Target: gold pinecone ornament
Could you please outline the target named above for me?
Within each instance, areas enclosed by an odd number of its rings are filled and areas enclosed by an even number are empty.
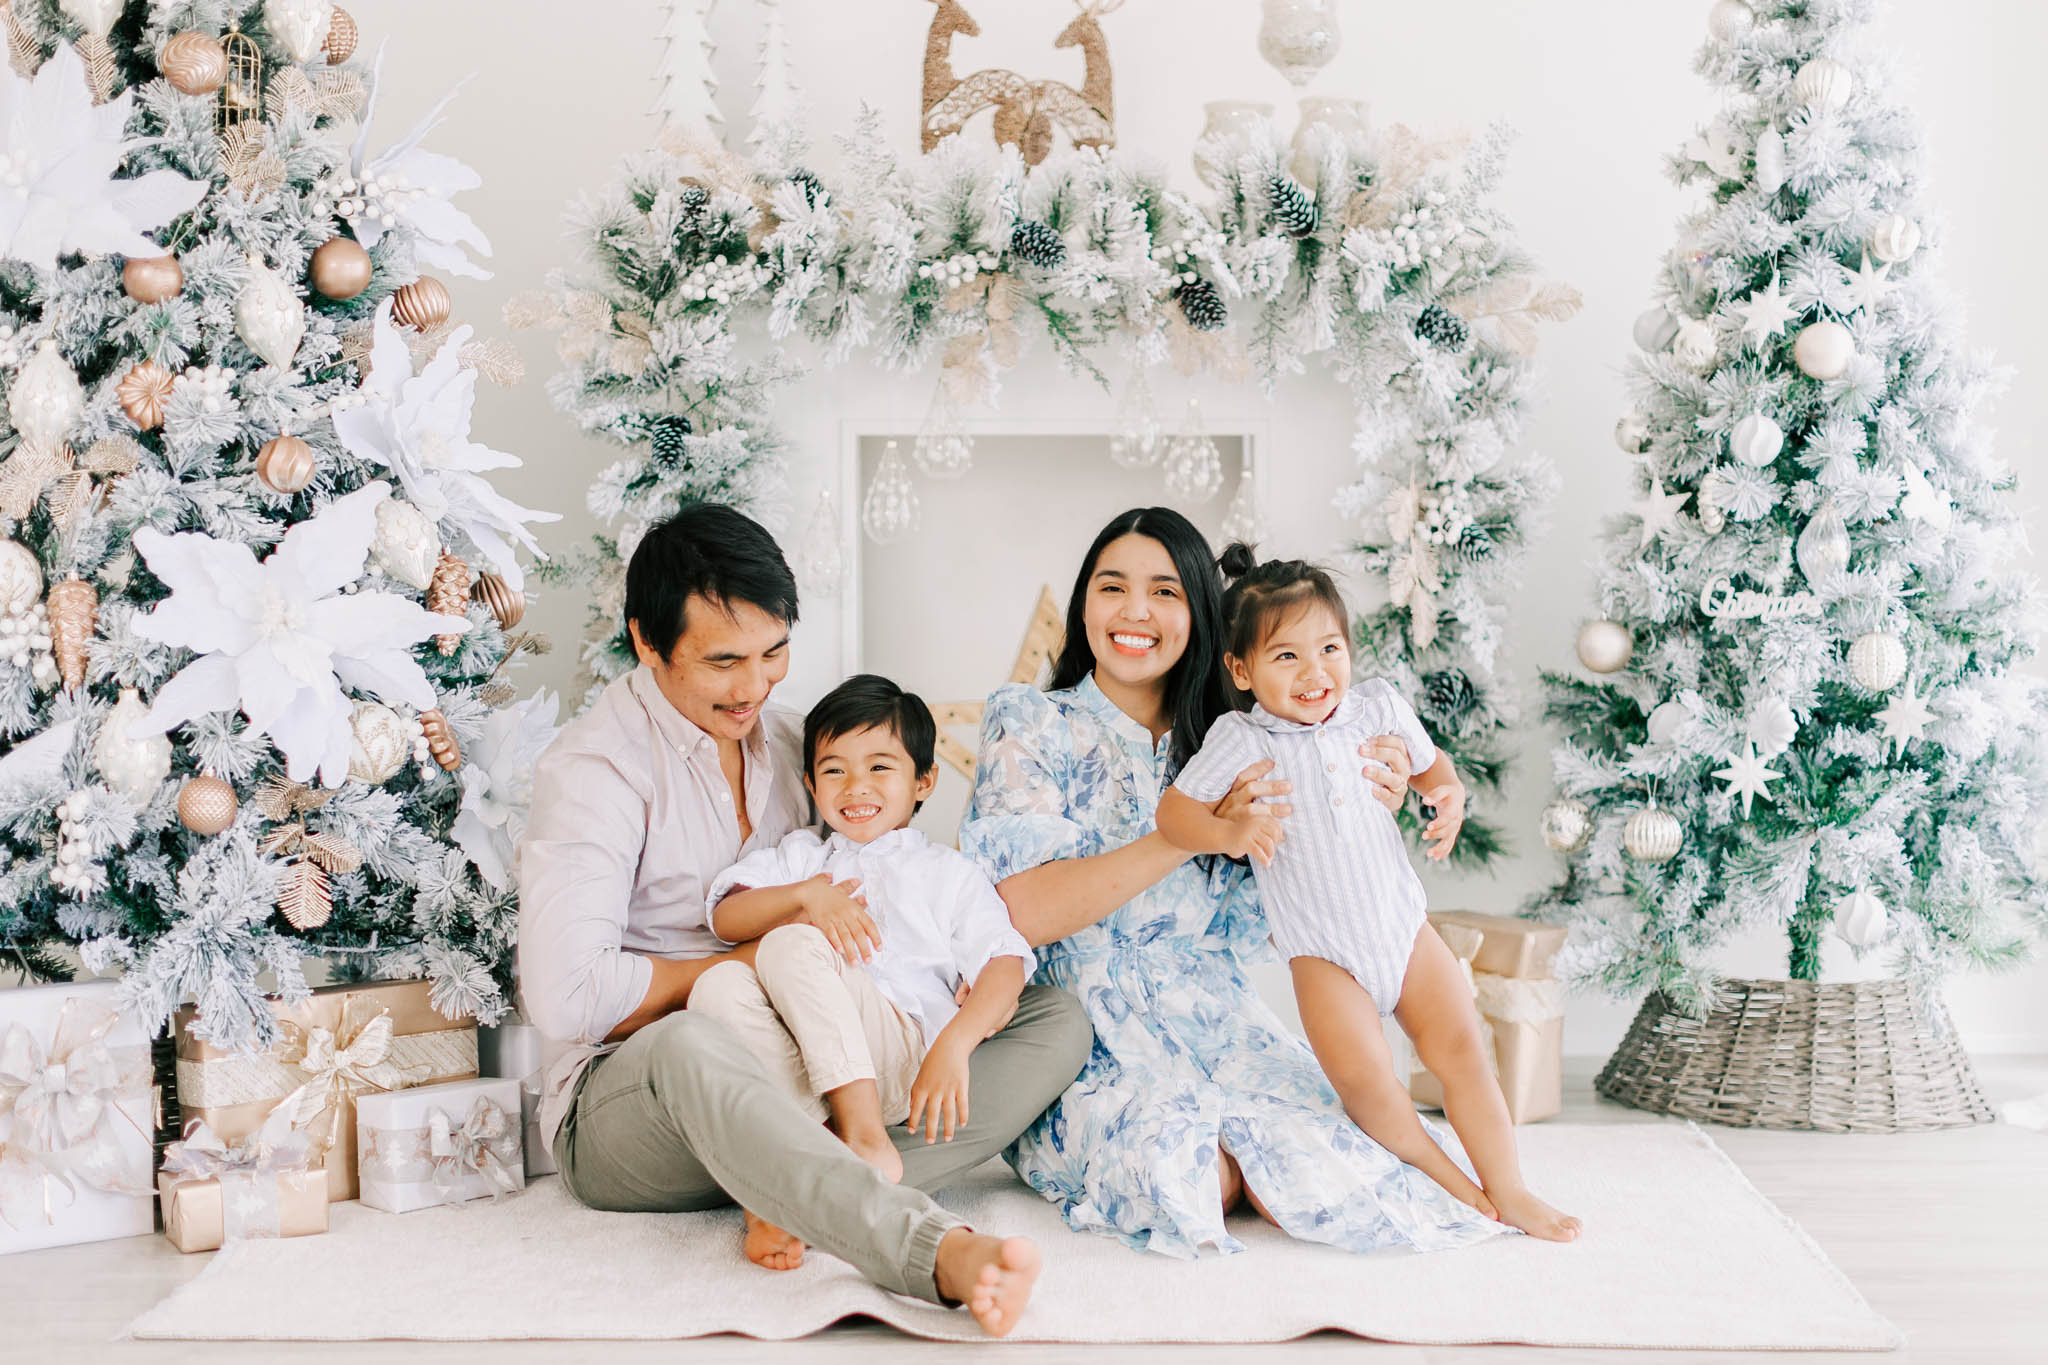
[[[434,761],[443,769],[451,772],[461,766],[462,756],[460,745],[444,713],[436,708],[420,712],[419,720]]]
[[[437,563],[425,599],[426,609],[436,614],[465,618],[472,582],[470,567],[460,558],[444,549]],[[435,636],[436,647],[443,656],[454,655],[461,642],[461,634],[445,634]]]
[[[75,690],[85,684],[89,644],[95,630],[98,601],[97,591],[91,584],[73,575],[51,586],[47,600],[47,613],[52,650],[62,682],[67,689]]]

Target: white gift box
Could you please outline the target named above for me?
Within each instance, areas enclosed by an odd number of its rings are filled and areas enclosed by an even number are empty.
[[[147,1035],[132,1015],[120,1013],[115,982],[96,981],[0,990],[0,1254],[154,1233],[152,1073]]]
[[[529,1024],[513,1021],[479,1028],[479,1068],[482,1075],[519,1080],[522,1084],[521,1099],[525,1174],[529,1180],[558,1171],[550,1149],[541,1139],[539,1121],[540,1081],[543,1068],[543,1040],[538,1030]]]
[[[524,1187],[520,1083],[515,1079],[483,1078],[363,1095],[356,1105],[360,1202],[395,1214],[507,1193]]]

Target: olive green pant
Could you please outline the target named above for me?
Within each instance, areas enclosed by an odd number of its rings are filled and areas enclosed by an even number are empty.
[[[905,1161],[904,1183],[891,1185],[801,1108],[725,1023],[698,1013],[679,1011],[643,1028],[587,1070],[553,1147],[568,1190],[589,1207],[614,1211],[669,1212],[714,1208],[733,1202],[851,1265],[884,1289],[940,1303],[934,1267],[938,1243],[963,1221],[927,1197],[1002,1150],[1047,1108],[1077,1076],[1093,1042],[1092,1030],[1079,1001],[1055,988],[1027,986],[1011,1025],[975,1049],[970,1068],[969,1121],[950,1142],[931,1143],[901,1128],[891,1130]]]

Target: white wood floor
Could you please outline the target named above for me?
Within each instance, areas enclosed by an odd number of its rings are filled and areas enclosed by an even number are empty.
[[[1758,1188],[1812,1235],[1877,1309],[1904,1329],[1910,1345],[1895,1355],[1807,1354],[1798,1360],[1932,1364],[2048,1362],[2048,1135],[2002,1125],[1932,1134],[1852,1137],[1709,1129]],[[774,1344],[729,1337],[670,1343],[621,1342],[278,1344],[116,1342],[123,1325],[204,1267],[206,1255],[182,1256],[160,1238],[136,1238],[0,1258],[0,1361],[56,1365],[93,1362],[141,1365],[375,1361],[382,1365],[523,1365],[527,1362],[601,1362],[606,1365],[682,1360],[707,1365],[823,1360],[911,1365],[976,1348],[921,1342],[872,1325],[846,1325],[799,1343]],[[1003,1356],[1037,1364],[1173,1358],[1204,1362],[1359,1361],[1369,1365],[1525,1365],[1600,1356],[1609,1365],[1667,1365],[1771,1358],[1751,1353],[1592,1352],[1506,1347],[1413,1347],[1327,1335],[1261,1348],[1005,1346]],[[2048,1058],[1991,1058],[1978,1065],[1994,1104],[2048,1091]],[[1595,1060],[1567,1063],[1566,1122],[1666,1122],[1597,1099],[1590,1090]]]

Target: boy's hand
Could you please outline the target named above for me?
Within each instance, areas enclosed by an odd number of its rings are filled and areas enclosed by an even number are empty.
[[[809,924],[819,929],[847,964],[856,965],[871,958],[881,947],[880,929],[868,912],[857,880],[835,883],[822,873],[801,884],[802,912],[795,922]]]
[[[1254,858],[1262,866],[1270,866],[1282,836],[1280,820],[1258,805],[1247,807],[1231,819],[1228,833],[1217,851],[1238,858]]]
[[[1466,788],[1462,782],[1455,778],[1444,784],[1421,792],[1422,801],[1432,809],[1432,817],[1423,830],[1423,839],[1438,841],[1426,851],[1426,857],[1441,862],[1449,856],[1455,844],[1466,815]]]
[[[1007,1027],[1014,1018],[1019,1002],[1012,1001],[997,1021],[985,1032],[983,1040],[993,1037]],[[954,1000],[956,1008],[964,1007],[973,992],[973,983],[963,981],[956,989]]]
[[[942,1140],[950,1142],[969,1119],[969,1059],[972,1049],[942,1035],[928,1053],[913,1083],[910,1096],[911,1109],[906,1126],[913,1133],[923,1124],[927,1144]]]

